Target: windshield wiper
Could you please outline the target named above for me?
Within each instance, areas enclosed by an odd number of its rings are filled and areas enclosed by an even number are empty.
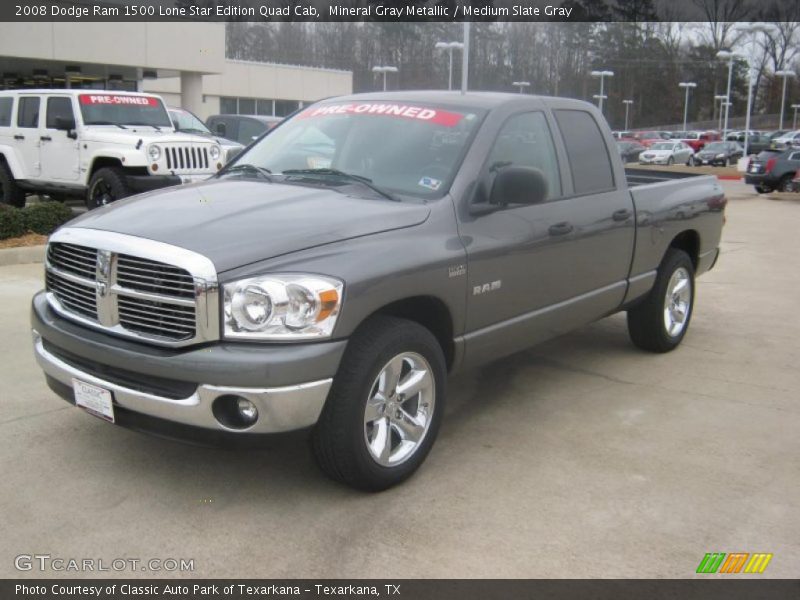
[[[85,123],[85,125],[89,126],[94,125],[112,125],[122,129],[126,129],[128,128],[123,125],[118,123],[116,123],[109,121],[90,121]]]
[[[135,126],[146,126],[151,127],[155,129],[160,132],[161,130],[160,126],[153,124],[146,123],[142,122],[131,122],[133,123],[128,123],[128,125]]]
[[[270,182],[273,182],[272,172],[266,168],[247,163],[236,164],[225,170],[225,171],[222,175],[239,172],[255,172],[260,177]]]
[[[332,176],[362,184],[387,199],[398,202],[397,198],[387,191],[374,184],[371,179],[363,176],[347,173],[337,169],[327,168],[318,168],[314,169],[292,169],[281,171],[285,175],[291,175]]]

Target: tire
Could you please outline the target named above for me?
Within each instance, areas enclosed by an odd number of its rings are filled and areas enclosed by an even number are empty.
[[[794,186],[792,182],[793,173],[789,173],[780,178],[777,186],[776,191],[783,192],[790,192],[794,191]]]
[[[695,294],[694,269],[691,259],[684,251],[670,248],[659,266],[655,283],[647,297],[640,303],[627,311],[628,332],[631,340],[639,348],[647,351],[661,353],[669,352],[678,346],[688,330],[693,310]],[[667,308],[674,298],[680,296],[680,306],[675,306],[675,311]],[[676,285],[685,280],[685,287],[678,289]],[[683,320],[679,322],[675,317],[683,314]],[[668,321],[673,322],[673,327],[668,329]]]
[[[668,165],[666,166],[670,166],[674,165],[674,158],[671,156],[670,155],[666,164]]]
[[[26,202],[26,195],[24,191],[18,187],[12,173],[11,172],[4,160],[0,160],[0,202],[9,205],[20,208],[24,207]]]
[[[97,170],[91,178],[88,188],[86,201],[87,207],[90,210],[104,206],[127,196],[131,195],[131,191],[127,185],[125,178],[124,171],[118,167],[106,167]]]
[[[731,161],[730,157],[726,157],[723,165],[725,167],[730,167],[731,165]]]
[[[762,194],[769,193],[773,191],[773,188],[759,184],[754,186],[755,191],[760,194]]]
[[[412,321],[391,317],[374,317],[362,325],[350,340],[319,420],[312,433],[312,447],[317,463],[327,476],[357,489],[375,492],[397,485],[412,475],[425,459],[436,438],[443,414],[446,384],[446,364],[442,348],[429,330]],[[402,366],[398,380],[399,385],[408,384],[413,369],[427,371],[428,380],[422,379],[419,392],[403,401],[401,395],[389,396],[394,386],[389,364]],[[412,412],[419,438],[415,443],[412,438],[401,439],[397,420],[409,424],[398,416],[410,417]],[[380,390],[384,386],[391,401],[383,403]],[[368,408],[374,419],[369,421]]]

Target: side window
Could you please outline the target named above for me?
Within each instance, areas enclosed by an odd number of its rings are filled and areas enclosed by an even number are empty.
[[[575,191],[578,195],[596,192],[608,191],[615,188],[611,161],[605,141],[597,122],[589,112],[578,110],[555,110],[554,113],[565,144],[570,164]]]
[[[40,97],[21,97],[19,100],[17,119],[17,126],[23,128],[38,128],[39,118]]]
[[[265,131],[265,126],[259,121],[251,119],[242,119],[239,126],[238,141],[241,143],[246,145],[251,143],[254,137],[260,136]]]
[[[74,115],[70,98],[66,97],[51,97],[47,99],[46,112],[46,129],[56,129],[56,119],[59,117],[63,117],[69,119],[73,119]]]
[[[0,99],[0,127],[7,127],[11,125],[11,116],[13,104],[13,97],[4,97]]]
[[[800,153],[795,152],[797,153],[793,153],[789,156],[788,160],[792,161],[796,161],[800,160]]]
[[[530,112],[510,117],[503,126],[489,155],[488,167],[508,165],[531,167],[539,170],[543,173],[548,184],[548,199],[560,197],[562,192],[559,168],[552,136],[543,112]]]

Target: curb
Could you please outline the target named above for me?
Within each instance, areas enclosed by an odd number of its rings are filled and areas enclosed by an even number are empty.
[[[0,249],[0,266],[8,266],[20,264],[42,263],[44,261],[45,249],[44,245],[23,247]]]

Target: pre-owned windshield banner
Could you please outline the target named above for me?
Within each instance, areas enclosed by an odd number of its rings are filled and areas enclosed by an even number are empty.
[[[756,2],[725,0],[616,1],[611,0],[263,0],[139,0],[132,2],[105,0],[53,0],[46,2],[27,0],[0,3],[0,21],[142,21],[165,20],[234,21],[303,21],[308,22],[341,21],[487,21],[622,22],[626,21],[649,22],[668,21],[675,22],[708,21],[710,14],[718,14],[721,21],[746,20],[792,21],[797,14],[785,8],[796,3],[785,0],[760,0]]]

